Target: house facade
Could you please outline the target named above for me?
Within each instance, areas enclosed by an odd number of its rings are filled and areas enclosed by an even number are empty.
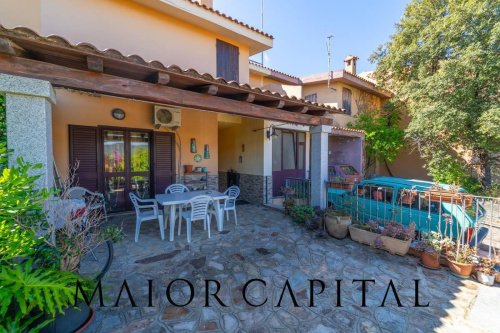
[[[152,197],[173,182],[183,182],[195,188],[220,189],[228,185],[228,171],[237,171],[243,199],[262,204],[273,190],[273,157],[278,148],[269,131],[279,124],[283,126],[284,148],[291,143],[301,159],[284,154],[281,161],[293,167],[294,176],[310,176],[313,205],[325,205],[324,183],[328,178],[325,157],[332,121],[325,114],[341,113],[340,109],[264,89],[265,84],[254,84],[249,56],[271,48],[273,40],[271,36],[212,9],[211,1],[172,0],[100,1],[95,0],[55,1],[2,0],[0,15],[0,92],[6,95],[8,146],[17,154],[44,165],[45,176],[41,181],[42,185],[49,186],[68,177],[75,165],[75,183],[104,193],[111,211],[129,210],[128,193],[133,192],[142,197]]]
[[[301,78],[303,85],[303,91],[302,98],[342,109],[345,113],[326,116],[333,119],[333,126],[344,131],[330,137],[329,150],[329,164],[348,163],[361,170],[364,162],[359,160],[359,154],[352,154],[352,146],[358,145],[355,132],[348,133],[345,128],[348,123],[354,121],[356,116],[359,112],[380,109],[385,102],[391,97],[391,93],[379,88],[371,76],[372,72],[357,73],[356,65],[357,57],[350,55],[344,59],[344,69],[333,71],[330,76],[326,73],[312,75]],[[377,175],[392,175],[400,177],[430,180],[428,175],[423,166],[424,163],[417,152],[405,146],[403,147],[395,161],[388,165],[378,162],[366,172],[366,177]],[[403,114],[401,125],[406,126],[410,120]]]

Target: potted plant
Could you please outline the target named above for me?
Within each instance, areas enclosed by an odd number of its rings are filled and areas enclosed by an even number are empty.
[[[489,258],[485,258],[481,257],[474,265],[477,280],[481,283],[490,286],[494,285],[495,282],[496,272],[493,261]]]
[[[455,185],[451,186],[447,189],[438,184],[434,184],[429,190],[425,191],[424,196],[427,199],[434,202],[440,202],[453,203],[459,205],[463,205],[467,208],[472,206],[473,200],[473,196],[460,191],[460,187]]]
[[[467,245],[463,246],[461,245],[457,245],[455,250],[447,252],[447,258],[448,266],[451,272],[456,276],[466,278],[470,276],[474,267],[473,262],[474,264],[475,249],[471,248]],[[457,244],[461,244],[458,241]]]
[[[346,238],[348,231],[348,229],[352,222],[350,214],[346,210],[341,210],[327,209],[324,215],[325,224],[329,234],[336,238],[341,239]]]
[[[283,200],[283,207],[285,211],[285,214],[289,215],[290,213],[290,212],[295,205],[295,203],[294,199],[290,198]]]
[[[27,163],[21,158],[17,158],[17,163],[9,168],[5,168],[6,150],[4,145],[0,143],[0,191],[2,199],[0,203],[0,276],[1,283],[0,292],[0,319],[0,332],[37,332],[51,324],[56,316],[73,303],[74,299],[74,287],[79,276],[72,272],[67,272],[60,270],[60,257],[58,252],[55,248],[47,246],[48,233],[42,233],[49,225],[44,212],[44,204],[52,192],[37,189],[38,172],[41,166]]]
[[[332,188],[344,189],[351,190],[354,184],[353,182],[349,182],[343,177],[337,176],[331,177],[328,183],[328,186]]]
[[[306,220],[308,220],[312,219],[315,215],[314,209],[311,206],[307,205],[299,205],[293,207],[290,212],[290,215],[295,223],[300,224],[305,224]]]
[[[381,232],[380,241],[383,245],[382,248],[392,254],[397,254],[402,256],[406,255],[409,250],[411,242],[415,236],[415,223],[411,222],[408,227],[407,227],[400,223],[392,221],[385,222],[385,224]]]
[[[378,222],[374,221],[369,221],[365,224],[351,224],[348,228],[351,239],[362,244],[371,245],[369,246],[374,246],[376,240],[379,236],[381,232],[381,228]]]
[[[442,241],[439,233],[434,231],[425,235],[423,239],[419,241],[417,247],[421,252],[420,258],[422,266],[423,266],[429,269],[440,269],[440,256],[442,244]]]

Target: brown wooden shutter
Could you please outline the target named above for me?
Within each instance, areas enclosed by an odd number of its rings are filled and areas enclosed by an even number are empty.
[[[154,132],[153,140],[154,160],[154,194],[164,193],[166,187],[175,182],[175,138],[172,133]]]
[[[76,171],[73,184],[75,186],[80,186],[88,189],[92,191],[98,191],[98,152],[97,127],[83,126],[69,125],[69,143],[70,167],[73,168],[79,162],[79,166]]]
[[[343,87],[342,94],[342,108],[346,110],[346,113],[350,115],[351,113],[351,105],[352,93],[350,89],[344,88]]]
[[[223,77],[226,81],[239,81],[239,48],[233,45],[220,40],[216,40],[217,64],[217,77]]]

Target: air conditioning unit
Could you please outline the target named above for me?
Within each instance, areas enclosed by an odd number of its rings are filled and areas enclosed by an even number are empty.
[[[175,129],[181,126],[181,111],[179,108],[155,105],[154,108],[154,124],[155,128],[166,127],[170,128]]]

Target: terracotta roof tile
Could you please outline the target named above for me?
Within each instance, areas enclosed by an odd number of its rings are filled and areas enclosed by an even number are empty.
[[[101,50],[89,43],[72,44],[63,37],[56,35],[52,35],[45,37],[26,27],[19,27],[12,29],[8,29],[0,25],[0,36],[3,35],[9,38],[15,38],[35,40],[40,42],[58,45],[63,47],[93,54],[105,56],[119,60],[173,73],[181,74],[206,81],[208,83],[212,83],[239,88],[246,91],[269,96],[308,105],[325,110],[330,113],[341,113],[340,109],[327,105],[301,99],[265,89],[261,89],[257,87],[253,87],[246,83],[242,84],[235,81],[228,81],[220,77],[215,77],[208,73],[199,73],[196,69],[190,68],[185,70],[175,64],[166,66],[162,62],[155,60],[148,62],[138,55],[130,55],[126,56],[119,51],[114,49],[109,49]]]
[[[216,14],[219,16],[229,20],[240,25],[260,34],[266,37],[274,39],[274,38],[271,34],[265,33],[265,32],[261,30],[251,26],[237,19],[223,13],[219,11],[202,4],[195,0],[184,0],[192,4],[205,9],[206,10]]]
[[[272,71],[273,71],[280,74],[287,76],[294,79],[300,80],[300,78],[296,76],[291,75],[277,70],[263,65],[258,62],[251,60],[250,59],[249,63],[256,66]]]

